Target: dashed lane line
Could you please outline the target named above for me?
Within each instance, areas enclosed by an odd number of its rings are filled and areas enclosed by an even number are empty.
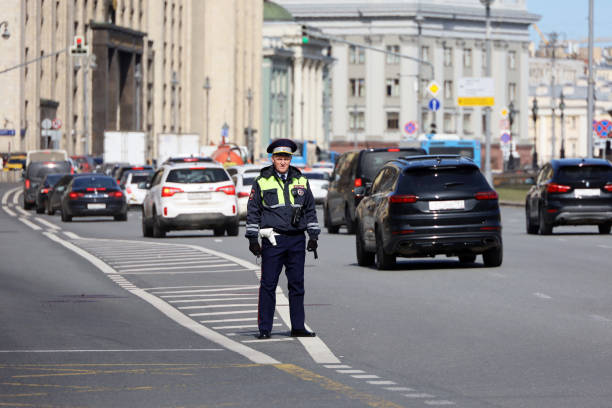
[[[234,272],[245,272],[245,269],[224,269],[226,270],[221,270],[203,271],[199,270],[191,271],[173,271],[153,272],[155,271],[147,272],[121,272],[122,274],[127,275],[170,275],[193,274],[216,274]]]
[[[134,268],[118,269],[119,273],[140,272],[165,270],[163,271],[174,270],[196,269],[207,268],[216,268],[230,266],[234,266],[234,263],[220,263],[216,264],[203,265],[203,264],[191,266],[164,267],[144,268]],[[214,260],[214,261],[218,262],[218,260]],[[222,270],[218,272],[223,272]]]
[[[42,228],[23,217],[20,217],[17,219],[32,229],[36,231],[41,230]]]
[[[546,294],[539,292],[535,292],[537,293],[533,293],[533,297],[534,296],[541,299],[548,300],[552,299],[552,297]]]
[[[62,231],[65,235],[72,239],[77,240],[81,239],[81,237],[75,233],[74,232],[66,231]]]
[[[259,298],[257,297],[229,297],[225,298],[204,298],[184,300],[169,300],[168,303],[174,304],[178,304],[202,302],[214,302],[225,301],[248,300],[256,300]]]
[[[29,212],[18,206],[14,208],[23,215],[23,216],[28,217],[31,215]]]
[[[194,294],[199,293],[218,292],[229,291],[234,291],[250,289],[259,289],[259,286],[241,286],[239,287],[226,287],[214,289],[197,289],[177,291],[173,291],[151,292],[157,295],[180,294],[185,294],[190,293]]]
[[[42,218],[38,217],[34,217],[33,219],[38,222],[48,227],[49,228],[56,230],[60,230],[61,228],[58,226],[50,222],[49,222]]]
[[[22,188],[21,187],[17,187],[9,190],[3,195],[1,203],[2,203],[2,206],[6,206],[8,202],[8,197],[14,192],[15,192]]]
[[[20,188],[18,188],[11,191],[15,191],[15,193],[13,196],[13,200],[12,200],[14,205],[17,206],[19,205],[19,196],[23,194],[23,190]]]
[[[3,205],[2,207],[4,211],[8,214],[13,217],[17,217],[17,214],[11,210],[8,206]]]
[[[196,313],[192,313],[188,315],[190,316],[195,317],[205,316],[226,315],[242,314],[247,313],[257,313],[257,310],[242,310],[238,311],[234,311],[216,312]]]

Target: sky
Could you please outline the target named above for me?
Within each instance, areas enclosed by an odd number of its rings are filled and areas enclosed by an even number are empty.
[[[527,0],[527,8],[529,12],[541,15],[540,21],[536,23],[544,35],[555,31],[560,33],[560,39],[576,40],[581,39],[588,39],[588,26],[589,0]],[[594,0],[594,37],[607,37],[612,39],[612,0]],[[537,44],[539,44],[540,38],[536,31],[530,27],[531,39]],[[612,46],[612,40],[608,45]]]

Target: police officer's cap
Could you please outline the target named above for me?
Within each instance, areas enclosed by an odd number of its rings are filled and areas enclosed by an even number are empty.
[[[281,154],[292,155],[297,149],[297,144],[289,139],[277,139],[270,144],[267,149],[267,152],[273,154]]]

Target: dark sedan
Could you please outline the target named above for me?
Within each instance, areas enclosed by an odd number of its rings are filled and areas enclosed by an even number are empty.
[[[61,203],[61,209],[62,221],[66,222],[71,221],[74,216],[113,216],[116,221],[127,221],[127,205],[125,196],[116,182],[112,177],[95,174],[93,175],[76,175],[67,186],[62,196]]]
[[[62,177],[66,175],[62,173],[55,173],[53,174],[49,174],[44,178],[39,187],[36,197],[36,212],[40,214],[45,212],[47,208],[49,196],[52,191],[54,187]]]
[[[597,225],[601,234],[609,234],[612,226],[612,165],[607,160],[599,159],[561,159],[553,160],[542,167],[537,176],[535,185],[531,187],[526,198],[526,229],[528,234],[534,234],[538,232],[543,235],[548,235],[552,233],[553,227],[561,225]]]

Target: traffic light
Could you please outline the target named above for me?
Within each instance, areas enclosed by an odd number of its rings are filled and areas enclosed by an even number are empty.
[[[302,25],[301,28],[301,32],[302,44],[308,44],[310,39],[309,38],[308,33],[308,29],[306,25]]]
[[[83,36],[75,36],[74,39],[74,43],[72,47],[71,45],[70,51],[71,55],[84,55],[89,54],[89,50],[88,46],[85,45],[85,41]]]

